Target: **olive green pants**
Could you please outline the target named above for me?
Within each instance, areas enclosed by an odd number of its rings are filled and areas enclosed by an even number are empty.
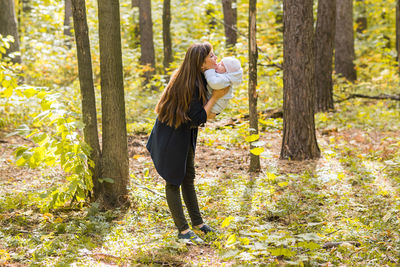
[[[199,225],[203,223],[198,204],[196,193],[194,186],[195,171],[194,164],[194,155],[192,147],[190,146],[189,152],[187,157],[186,172],[184,179],[181,185],[179,186],[168,183],[166,185],[166,196],[168,205],[175,224],[180,232],[190,228],[184,214],[182,202],[180,192],[180,187],[181,189],[183,198],[190,217],[193,226]]]

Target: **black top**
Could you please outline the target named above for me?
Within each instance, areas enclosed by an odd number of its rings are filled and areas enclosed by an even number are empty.
[[[191,101],[188,112],[189,121],[176,128],[171,127],[162,122],[157,119],[149,137],[146,147],[150,153],[156,169],[159,174],[163,178],[169,183],[176,185],[181,185],[186,172],[186,161],[190,146],[190,144],[195,152],[198,130],[198,126],[206,122],[207,120],[207,115],[199,96],[199,89],[197,86]]]

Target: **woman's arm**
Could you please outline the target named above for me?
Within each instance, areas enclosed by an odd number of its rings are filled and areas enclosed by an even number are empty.
[[[213,119],[215,116],[215,114],[211,112],[212,107],[213,107],[217,100],[224,96],[224,95],[228,93],[230,87],[229,86],[219,90],[213,90],[211,98],[208,101],[204,107],[205,112],[206,110],[207,115],[207,119]]]

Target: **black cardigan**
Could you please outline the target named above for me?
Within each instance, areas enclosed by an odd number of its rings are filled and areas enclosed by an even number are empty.
[[[191,121],[185,123],[176,128],[170,127],[157,119],[151,133],[146,146],[151,155],[155,167],[160,176],[166,180],[169,183],[176,185],[181,185],[186,172],[186,161],[190,146],[190,144],[195,152],[198,130],[198,126],[206,122],[207,118],[207,115],[199,96],[199,89],[197,86],[188,110],[188,116]]]

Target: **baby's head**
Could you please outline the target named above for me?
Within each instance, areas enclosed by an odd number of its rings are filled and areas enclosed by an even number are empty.
[[[227,73],[235,72],[239,71],[241,68],[240,61],[237,59],[233,57],[224,57],[218,65],[216,69],[216,72],[218,73],[222,73],[229,72]]]

